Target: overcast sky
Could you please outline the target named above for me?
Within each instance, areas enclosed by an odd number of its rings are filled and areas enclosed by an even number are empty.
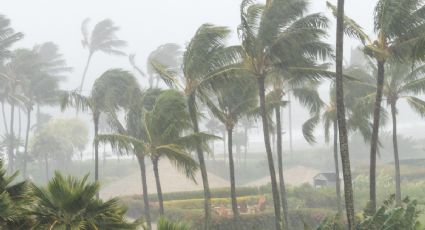
[[[10,18],[15,29],[24,33],[26,37],[15,47],[31,47],[35,44],[51,41],[59,45],[61,51],[74,71],[63,86],[68,89],[75,89],[80,81],[82,72],[87,56],[87,50],[82,49],[80,25],[83,20],[88,17],[92,19],[92,25],[101,20],[109,18],[122,28],[118,34],[119,38],[128,41],[127,53],[137,53],[136,60],[144,69],[147,55],[159,45],[170,42],[177,43],[183,46],[188,42],[200,25],[207,22],[219,25],[228,26],[234,32],[230,42],[234,43],[238,42],[235,30],[240,21],[239,14],[240,0],[120,0],[2,0],[2,8],[0,13]],[[373,34],[373,10],[376,0],[346,0],[346,14],[356,20],[369,34]],[[113,57],[97,52],[88,71],[87,81],[85,85],[87,89],[91,86],[95,78],[109,68],[130,68],[127,57]],[[334,20],[327,9],[325,0],[311,0],[311,12],[323,12],[330,17],[333,25],[328,40],[332,45],[335,39]],[[299,108],[295,108],[295,127],[298,131],[298,138],[301,139],[300,132],[300,126],[307,116],[305,112]],[[358,46],[358,42],[346,39],[346,60],[349,56],[350,48]],[[410,114],[405,115],[401,114],[401,120],[419,119],[418,117]],[[415,127],[416,123],[407,122],[403,125],[409,127]],[[142,80],[142,87],[147,87],[147,82]],[[336,4],[336,0],[330,1]]]

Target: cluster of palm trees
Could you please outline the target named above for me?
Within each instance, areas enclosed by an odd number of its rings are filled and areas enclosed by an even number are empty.
[[[236,230],[240,220],[237,201],[233,147],[234,128],[238,124],[251,119],[261,119],[266,155],[269,169],[276,229],[291,228],[284,180],[281,109],[288,104],[283,98],[292,94],[307,109],[312,117],[302,126],[307,142],[315,143],[314,128],[323,122],[326,142],[330,139],[330,130],[333,130],[335,170],[339,176],[338,142],[342,164],[345,205],[349,229],[355,229],[355,216],[347,132],[359,131],[371,145],[370,160],[370,213],[376,213],[376,155],[379,144],[379,129],[383,121],[384,108],[381,104],[384,99],[390,109],[393,127],[396,191],[396,203],[401,205],[401,188],[397,133],[397,102],[404,98],[419,115],[425,116],[425,102],[419,97],[425,90],[424,66],[422,62],[424,57],[425,25],[424,6],[421,1],[403,0],[378,0],[375,10],[374,30],[377,40],[370,38],[355,21],[344,15],[344,0],[338,0],[338,5],[327,4],[337,19],[336,53],[325,40],[330,21],[320,13],[308,14],[308,0],[267,0],[265,4],[250,0],[243,0],[239,11],[241,22],[237,29],[241,44],[229,46],[227,40],[232,31],[227,27],[205,24],[200,26],[184,49],[172,43],[161,46],[149,56],[147,74],[136,64],[135,54],[129,56],[130,65],[143,77],[149,76],[149,89],[143,89],[133,74],[123,69],[110,69],[97,78],[89,94],[84,96],[83,89],[90,62],[95,52],[119,55],[125,54],[120,48],[127,44],[115,35],[119,28],[110,20],[101,21],[89,32],[87,19],[82,24],[83,44],[89,52],[80,87],[76,91],[59,92],[58,85],[61,74],[69,70],[54,44],[48,43],[29,49],[19,49],[10,53],[8,48],[23,36],[10,28],[7,19],[1,16],[0,38],[1,78],[0,92],[2,107],[6,101],[10,106],[10,124],[8,125],[3,111],[7,141],[8,167],[13,170],[16,156],[14,125],[15,105],[27,111],[27,129],[25,141],[23,171],[25,176],[31,113],[34,105],[38,106],[59,101],[62,109],[73,107],[91,114],[94,126],[95,182],[99,179],[99,143],[110,143],[113,149],[120,153],[130,153],[136,156],[140,167],[146,223],[151,228],[145,158],[151,159],[156,183],[160,214],[165,214],[159,171],[160,160],[166,156],[186,177],[195,180],[195,171],[200,170],[204,193],[205,229],[209,229],[211,222],[211,196],[204,154],[209,151],[208,142],[218,137],[202,132],[202,114],[205,110],[226,127],[232,207]],[[343,69],[343,34],[359,39],[369,65]],[[329,103],[324,103],[317,90],[323,79],[330,79],[331,83]],[[99,133],[100,114],[106,116],[111,133]],[[338,180],[336,187],[338,212],[342,212],[341,186]],[[271,133],[276,133],[277,144],[276,159],[271,146]],[[170,89],[158,89],[160,78]],[[329,70],[333,59],[336,63],[336,72]],[[72,181],[56,175],[55,180]]]

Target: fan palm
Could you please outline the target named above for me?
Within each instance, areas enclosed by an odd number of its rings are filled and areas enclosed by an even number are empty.
[[[94,137],[97,137],[99,129],[99,118],[101,113],[117,109],[121,107],[129,107],[129,100],[133,95],[133,91],[138,89],[138,84],[136,78],[128,72],[121,69],[111,69],[102,74],[95,82],[92,88],[90,96],[86,96],[74,91],[72,92],[66,92],[61,95],[61,109],[64,110],[68,107],[75,107],[79,110],[87,111],[91,112],[91,114],[94,126]],[[95,181],[98,181],[99,176],[98,167],[98,143],[94,142],[95,164]]]
[[[243,79],[233,79],[229,82],[219,82],[214,86],[218,89],[214,92],[216,96],[216,103],[208,97],[203,97],[212,114],[225,126],[227,131],[229,160],[231,193],[232,207],[236,229],[240,228],[240,220],[237,202],[234,162],[233,151],[233,130],[241,118],[251,113],[253,109],[257,107],[257,93],[255,87],[255,83],[252,78],[249,78],[241,80]]]
[[[212,83],[218,79],[223,80],[226,73],[241,69],[240,64],[240,47],[236,46],[225,47],[225,42],[230,33],[229,29],[225,27],[216,26],[209,24],[203,24],[197,31],[194,36],[188,44],[183,54],[182,69],[182,76],[171,68],[163,65],[158,61],[153,59],[149,62],[155,70],[168,85],[176,87],[182,90],[186,97],[189,113],[192,123],[194,135],[200,134],[199,123],[199,118],[197,104],[198,99],[203,96],[203,91],[212,88]],[[204,191],[205,229],[209,229],[211,221],[211,194],[208,182],[208,178],[204,156],[204,152],[199,142],[196,151],[201,173]]]
[[[160,218],[157,223],[157,229],[160,230],[189,230],[191,226],[183,222],[172,222],[164,218]]]
[[[137,229],[140,224],[136,221],[132,223],[126,222],[125,215],[126,209],[120,205],[118,198],[105,201],[100,200],[95,197],[99,190],[99,185],[97,182],[91,183],[87,183],[88,175],[81,180],[71,176],[64,177],[60,173],[56,172],[54,177],[43,189],[34,185],[30,185],[30,192],[33,204],[31,213],[35,218],[35,222],[34,227],[38,228],[55,229],[64,229],[68,230],[75,229],[113,229],[118,230],[133,229]]]
[[[26,182],[12,183],[18,174],[16,172],[10,176],[6,176],[6,171],[3,166],[3,162],[4,161],[0,160],[0,229],[28,229],[30,226],[30,220],[26,218],[28,217],[25,208],[25,195],[27,184]]]
[[[390,60],[402,60],[408,57],[421,58],[425,55],[423,43],[425,38],[424,33],[425,19],[422,14],[425,7],[423,1],[399,0],[379,0],[375,8],[374,15],[374,31],[376,35],[376,39],[370,38],[355,21],[343,15],[341,19],[343,22],[343,26],[346,33],[360,40],[363,44],[364,52],[377,61],[377,84],[374,111],[373,128],[371,140],[370,185],[370,211],[375,214],[376,208],[376,156],[378,144],[381,105],[382,99],[385,75],[385,63]],[[328,3],[328,6],[336,13],[336,7]]]
[[[103,20],[99,22],[95,25],[93,29],[90,34],[88,27],[90,21],[89,17],[82,22],[81,30],[83,36],[82,43],[83,47],[88,49],[88,56],[87,60],[82,77],[80,86],[79,91],[82,92],[85,81],[86,76],[91,60],[93,56],[96,52],[101,52],[112,55],[125,55],[125,53],[119,49],[126,46],[126,42],[117,38],[116,33],[119,29],[119,27],[115,25],[112,20],[108,19]]]
[[[267,77],[273,73],[283,76],[290,74],[312,78],[316,78],[321,76],[320,71],[315,70],[311,71],[313,66],[317,67],[315,63],[317,57],[326,58],[330,53],[330,49],[328,45],[319,40],[326,35],[325,29],[327,28],[328,20],[323,16],[319,14],[304,15],[308,5],[306,1],[284,0],[279,0],[267,1],[266,6],[250,0],[244,0],[241,6],[241,23],[239,27],[239,31],[245,56],[245,66],[248,70],[254,76],[258,83],[260,102],[260,109],[263,125],[263,132],[271,179],[273,198],[276,220],[276,229],[280,229],[281,216],[280,211],[279,195],[274,166],[274,162],[270,142],[269,121],[267,117],[266,101],[265,94],[266,90],[265,81]],[[296,81],[302,81],[300,76]]]

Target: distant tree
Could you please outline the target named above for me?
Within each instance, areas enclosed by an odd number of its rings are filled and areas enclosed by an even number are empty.
[[[133,95],[133,91],[138,89],[138,84],[133,75],[126,71],[119,69],[111,69],[102,74],[95,82],[92,88],[90,96],[85,96],[77,92],[66,92],[61,95],[61,107],[63,111],[68,107],[74,107],[78,110],[88,111],[91,112],[94,128],[94,137],[96,138],[98,134],[100,114],[103,112],[109,112],[121,108],[129,107],[129,98]],[[99,177],[98,164],[98,143],[94,142],[95,164],[94,176],[96,182]]]
[[[83,73],[79,90],[79,93],[82,93],[83,88],[85,81],[86,76],[91,60],[93,56],[96,52],[101,52],[112,55],[120,55],[124,57],[125,53],[119,49],[126,46],[126,42],[117,38],[116,33],[119,30],[119,26],[114,25],[113,20],[107,19],[101,21],[96,24],[90,33],[88,27],[90,20],[91,19],[87,18],[82,23],[81,27],[81,31],[83,36],[82,43],[83,47],[88,49],[88,57],[86,65]]]
[[[203,97],[209,109],[216,118],[223,123],[226,128],[228,140],[228,146],[229,160],[231,192],[232,207],[235,224],[235,228],[239,229],[240,223],[240,219],[237,202],[234,159],[233,152],[233,132],[235,127],[241,118],[250,114],[257,106],[258,102],[255,84],[252,78],[241,79],[242,77],[235,76],[231,81],[227,82],[223,81],[214,83],[217,90],[214,91],[212,97]]]
[[[150,88],[154,87],[153,82],[156,79],[156,83],[155,87],[158,88],[158,85],[161,78],[155,70],[150,60],[154,60],[160,64],[167,67],[170,71],[178,72],[181,71],[182,59],[183,58],[182,53],[181,47],[177,44],[171,43],[167,43],[158,47],[153,51],[149,54],[148,58],[147,69],[147,73],[149,76],[149,84]]]

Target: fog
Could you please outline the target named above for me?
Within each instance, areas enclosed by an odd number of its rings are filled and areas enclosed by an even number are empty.
[[[60,82],[61,94],[76,92],[88,97],[96,80],[107,70],[122,69],[134,76],[141,88],[140,94],[128,95],[132,88],[126,88],[116,96],[129,97],[116,108],[101,111],[99,129],[101,134],[130,134],[131,123],[129,98],[148,94],[150,87],[148,77],[142,76],[130,63],[128,56],[134,54],[137,67],[147,74],[150,53],[165,43],[177,43],[183,53],[198,29],[204,23],[227,27],[232,31],[225,45],[240,45],[242,38],[236,29],[241,23],[241,0],[158,0],[154,1],[136,0],[117,1],[93,0],[3,0],[0,14],[9,19],[15,32],[22,32],[25,37],[6,49],[12,50],[23,48],[31,49],[46,42],[53,42],[72,71],[63,74],[66,78]],[[199,229],[203,223],[205,176],[208,172],[213,199],[211,208],[214,217],[222,224],[209,229],[228,229],[222,221],[236,216],[230,200],[234,193],[238,195],[239,213],[248,202],[245,215],[239,217],[248,219],[260,213],[267,215],[268,226],[275,221],[273,210],[276,190],[282,196],[282,186],[275,190],[270,174],[270,162],[265,144],[260,105],[256,96],[256,107],[245,114],[259,113],[249,123],[250,129],[245,129],[242,116],[231,119],[233,136],[234,165],[229,166],[228,121],[222,123],[208,103],[224,106],[229,94],[223,98],[209,92],[210,102],[198,98],[200,131],[216,136],[196,139],[197,145],[178,149],[192,159],[196,169],[189,177],[190,166],[180,165],[174,157],[159,161],[159,175],[155,175],[155,158],[146,156],[146,182],[140,179],[141,159],[127,146],[107,143],[107,136],[99,146],[99,176],[100,188],[96,195],[104,200],[116,197],[130,209],[125,216],[129,221],[143,217],[146,223],[156,223],[161,214],[171,221],[182,221],[191,224],[190,229]],[[77,102],[70,103],[63,112],[58,105],[64,102],[40,105],[40,114],[36,102],[32,102],[31,126],[27,145],[29,157],[25,157],[26,103],[16,107],[14,125],[10,128],[12,107],[10,100],[19,101],[19,97],[5,98],[0,133],[2,137],[0,152],[9,174],[18,169],[20,173],[18,179],[34,182],[38,186],[45,186],[55,175],[55,170],[80,179],[87,174],[90,182],[98,179],[95,175],[95,133],[93,108],[76,111]],[[316,143],[310,143],[303,133],[303,124],[314,115],[296,99],[292,99],[289,107],[287,103],[281,111],[283,160],[278,163],[277,135],[270,135],[274,169],[278,183],[282,172],[287,184],[289,208],[282,207],[283,222],[288,223],[285,218],[294,218],[293,223],[283,229],[300,229],[300,216],[307,216],[307,224],[314,229],[325,219],[310,221],[309,215],[331,216],[342,211],[344,224],[348,221],[345,216],[346,208],[344,194],[339,198],[335,191],[334,131],[330,125],[330,140],[325,142],[324,121],[319,121],[313,132]],[[402,182],[408,192],[401,194],[419,200],[423,209],[423,196],[416,194],[424,189],[422,161],[425,157],[424,131],[425,121],[419,112],[412,109],[404,99],[406,95],[401,95],[397,107],[397,131],[401,162]],[[371,136],[362,135],[360,128],[349,128],[348,135],[355,209],[359,214],[368,203]],[[387,97],[382,103],[388,121],[380,126],[377,156],[378,206],[391,195],[399,179],[394,179],[393,125]],[[80,83],[88,57],[88,49],[83,47],[82,22],[88,18],[90,32],[99,21],[110,19],[117,27],[116,38],[127,42],[127,46],[118,49],[126,54],[121,56],[95,52],[87,72],[83,89],[79,90]],[[366,34],[375,39],[374,22],[374,10],[378,0],[345,0],[345,13],[362,27]],[[336,20],[324,0],[309,0],[308,13],[321,13],[331,20],[323,40],[335,50],[336,32]],[[354,66],[353,52],[363,45],[356,39],[345,36],[343,64],[346,68]],[[10,157],[7,126],[22,139],[15,149],[16,167],[10,170]],[[325,79],[316,89],[323,102],[329,102],[331,80]],[[181,70],[168,72],[167,66],[151,67],[159,75],[181,73]],[[174,82],[174,87],[187,96],[191,86],[181,80],[182,88]],[[147,132],[151,142],[143,144],[148,148],[161,147],[148,131],[136,131]],[[182,125],[178,131],[179,138],[192,133],[192,129]],[[276,133],[276,119],[270,111],[270,133]],[[206,162],[202,163],[197,154],[201,145],[207,149],[205,155]],[[161,179],[165,203],[159,202],[163,197],[157,197],[159,177]],[[72,139],[72,144],[48,142],[58,136],[68,140]],[[159,86],[164,94],[169,88],[169,82],[160,80]],[[366,128],[372,132],[373,113],[369,112]],[[335,71],[335,60],[328,57],[328,71]],[[153,126],[156,115],[153,106],[140,109],[151,112]],[[342,164],[337,173],[344,191]],[[179,123],[188,123],[193,126],[189,110],[187,117]],[[150,211],[146,209],[145,193],[149,193]],[[363,65],[358,68],[374,73],[370,66]],[[38,123],[45,118],[45,129],[39,129]],[[0,58],[3,72],[3,64],[14,58]],[[179,105],[177,99],[168,103],[169,107]],[[44,147],[56,144],[61,147],[51,147],[48,154]],[[134,150],[140,143],[128,142]],[[280,101],[290,100],[285,92]],[[356,113],[347,109],[347,118]],[[7,94],[10,86],[0,87]],[[233,229],[252,229],[243,225]],[[172,108],[171,118],[179,107]],[[114,84],[105,88],[113,92]],[[365,97],[357,97],[357,101],[366,101]],[[143,114],[141,120],[146,123],[147,116]],[[270,92],[273,88],[269,85],[265,92]],[[423,94],[417,94],[418,99],[424,99]],[[3,225],[0,210],[0,230]],[[228,171],[234,169],[234,178]],[[202,165],[206,165],[206,171],[202,172]],[[330,207],[324,204],[339,203]],[[262,225],[254,218],[257,227]],[[394,199],[400,207],[398,196]],[[338,0],[330,0],[335,6]],[[320,184],[322,180],[332,184]],[[219,84],[211,87],[224,88]],[[237,193],[230,184],[237,187]],[[151,212],[152,221],[147,213]],[[148,130],[148,124],[142,127]]]

